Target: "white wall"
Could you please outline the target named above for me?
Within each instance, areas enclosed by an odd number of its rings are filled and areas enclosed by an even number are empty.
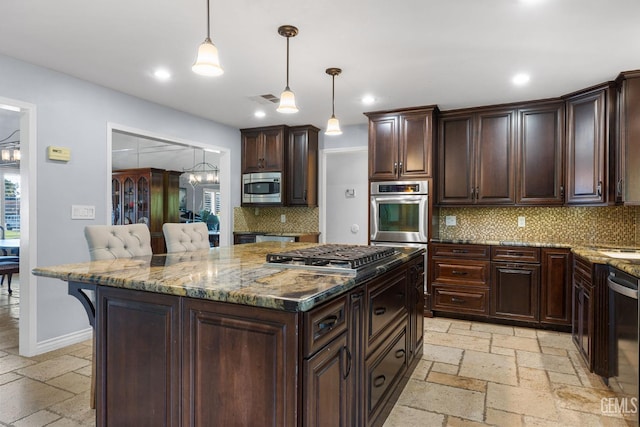
[[[37,112],[37,145],[31,148],[37,155],[37,175],[30,188],[37,196],[37,235],[32,234],[29,244],[37,249],[37,267],[87,261],[89,257],[83,234],[84,226],[91,224],[106,224],[109,179],[107,141],[107,123],[113,123],[158,134],[227,148],[230,152],[231,166],[230,177],[240,177],[240,133],[237,129],[174,110],[66,75],[0,55],[0,97],[12,99],[35,105]],[[87,316],[78,301],[67,295],[66,282],[32,276],[32,291],[36,294],[37,306],[36,333],[38,342],[54,339],[88,328]],[[71,204],[96,205],[96,219],[89,221],[70,220]],[[71,161],[63,164],[46,160],[46,147],[50,145],[68,147],[71,151]],[[240,181],[231,179],[231,206],[240,206]]]

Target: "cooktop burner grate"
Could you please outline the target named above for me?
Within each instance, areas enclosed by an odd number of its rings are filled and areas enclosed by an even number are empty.
[[[277,253],[267,254],[267,263],[280,264],[286,265],[290,264],[310,266],[324,266],[348,269],[356,269],[381,260],[395,254],[395,250],[389,247],[371,246],[329,244],[314,247],[288,251]]]

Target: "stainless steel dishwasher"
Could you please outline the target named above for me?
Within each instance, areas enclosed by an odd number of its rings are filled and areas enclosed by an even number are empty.
[[[612,389],[618,397],[618,401],[607,407],[622,414],[631,425],[638,426],[639,365],[639,336],[638,287],[640,279],[612,267],[608,278],[610,313],[610,339],[609,358],[614,376],[609,382]]]

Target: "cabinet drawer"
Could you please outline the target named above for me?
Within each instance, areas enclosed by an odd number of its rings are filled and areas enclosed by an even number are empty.
[[[318,350],[323,347],[346,330],[347,326],[346,319],[346,303],[347,299],[345,295],[343,297],[305,313],[304,318],[305,322],[305,326],[310,332],[306,337],[304,345],[304,353],[305,357],[313,354]]]
[[[456,285],[477,286],[488,286],[490,275],[490,261],[447,259],[433,259],[433,282]]]
[[[407,281],[404,269],[400,274],[393,275],[380,283],[370,287],[367,291],[368,311],[368,318],[367,322],[368,330],[368,342],[369,346],[380,336],[389,325],[393,324],[401,317],[407,315]]]
[[[488,290],[457,288],[433,285],[433,310],[442,310],[475,314],[488,314]]]
[[[583,280],[587,281],[589,285],[591,285],[592,277],[592,264],[586,260],[577,256],[574,259],[574,276],[581,276]]]
[[[497,246],[493,246],[491,255],[492,261],[508,261],[529,262],[536,263],[540,262],[540,249],[532,247]]]
[[[366,364],[366,375],[367,405],[366,409],[368,422],[367,425],[371,425],[371,421],[377,416],[382,404],[386,401],[388,396],[393,390],[393,386],[399,382],[408,366],[406,346],[406,324],[396,335],[391,337],[383,347],[369,358]]]
[[[485,259],[489,259],[490,255],[490,246],[480,245],[470,245],[448,244],[435,244],[430,248],[433,257],[447,257],[464,258]]]

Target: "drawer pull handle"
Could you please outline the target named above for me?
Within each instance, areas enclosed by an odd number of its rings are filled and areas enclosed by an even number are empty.
[[[398,349],[395,353],[395,357],[399,359],[399,358],[403,358],[405,354],[405,350],[403,349]]]
[[[344,346],[343,349],[346,353],[347,358],[346,361],[347,368],[346,366],[346,371],[343,376],[343,379],[347,379],[349,375],[351,370],[352,360],[352,356],[350,351],[348,347]]]
[[[453,275],[463,276],[468,274],[468,272],[462,271],[453,270],[451,273]]]
[[[324,332],[326,330],[327,332],[337,324],[338,318],[336,315],[331,315],[333,316],[329,316],[322,320],[318,323],[318,328],[319,330]]]
[[[383,315],[386,311],[386,307],[379,307],[374,309],[374,314],[377,315]]]
[[[386,380],[386,379],[385,375],[381,375],[377,377],[376,377],[373,382],[374,387],[377,388],[383,386]]]
[[[468,253],[468,250],[464,249],[452,249],[452,253],[464,254]]]
[[[396,292],[396,297],[400,298],[400,299],[404,298],[405,294],[404,292],[398,292],[397,294]]]
[[[465,303],[466,301],[466,300],[462,298],[452,297],[451,300],[452,303]]]
[[[524,253],[521,252],[507,251],[507,254],[513,256],[524,256]]]

